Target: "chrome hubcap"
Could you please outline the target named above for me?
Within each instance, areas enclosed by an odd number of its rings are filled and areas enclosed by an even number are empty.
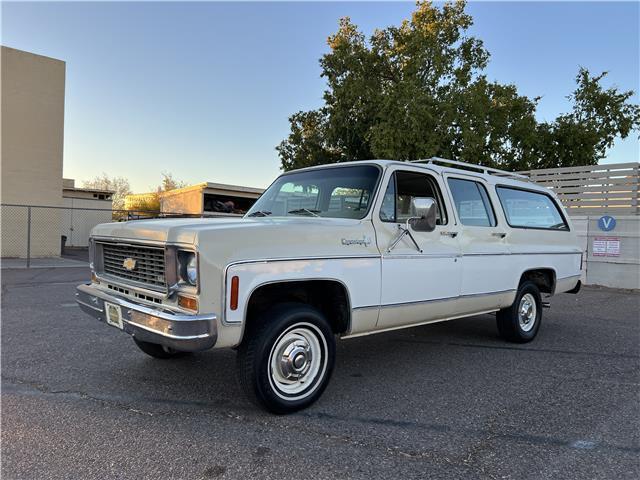
[[[532,294],[528,293],[521,298],[519,307],[518,312],[518,318],[520,327],[523,331],[527,332],[531,330],[534,326],[536,320],[537,310],[535,299]]]
[[[288,345],[285,344],[280,355],[279,372],[284,378],[291,379],[300,379],[305,375],[311,366],[312,354],[309,343],[304,339],[291,339]]]
[[[281,334],[272,347],[269,359],[270,373],[269,380],[274,390],[277,395],[288,400],[303,398],[311,394],[315,389],[324,375],[327,364],[326,353],[327,349],[326,342],[322,334],[314,324],[302,323],[293,326]]]

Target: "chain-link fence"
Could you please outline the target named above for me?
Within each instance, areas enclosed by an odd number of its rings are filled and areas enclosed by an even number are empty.
[[[87,250],[90,233],[93,227],[102,223],[136,220],[164,217],[220,217],[237,215],[205,213],[207,214],[188,214],[177,212],[167,212],[136,210],[120,210],[89,208],[4,204],[0,205],[1,232],[0,250],[2,258],[23,259],[27,267],[31,266],[31,259],[38,258],[68,256],[72,258],[83,258],[82,252]]]

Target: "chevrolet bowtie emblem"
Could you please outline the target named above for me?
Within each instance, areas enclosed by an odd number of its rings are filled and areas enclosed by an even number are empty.
[[[127,257],[123,262],[123,266],[126,270],[131,271],[135,269],[136,265],[136,260],[130,257]]]

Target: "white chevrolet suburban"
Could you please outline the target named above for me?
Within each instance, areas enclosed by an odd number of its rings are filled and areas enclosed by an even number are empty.
[[[317,400],[327,385],[334,367],[336,336],[343,339],[496,311],[498,333],[509,342],[529,342],[535,337],[541,325],[543,296],[580,290],[581,251],[570,223],[554,193],[513,173],[435,158],[419,162],[362,161],[308,168],[286,173],[277,178],[242,219],[159,219],[98,225],[92,232],[90,251],[91,283],[77,287],[77,303],[88,314],[131,335],[139,348],[153,357],[167,359],[189,352],[223,347],[236,348],[238,377],[249,397],[272,412],[283,413],[302,409]]]

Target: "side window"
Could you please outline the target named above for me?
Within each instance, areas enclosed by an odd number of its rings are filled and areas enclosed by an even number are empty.
[[[380,218],[382,221],[395,222],[395,182],[396,178],[394,173],[389,181],[383,200],[380,211]]]
[[[493,227],[497,224],[492,206],[485,188],[481,183],[474,181],[455,178],[449,178],[448,182],[460,220],[463,225]]]
[[[496,190],[504,211],[508,224],[513,227],[552,229],[559,230],[569,230],[568,226],[558,207],[549,196],[543,193],[501,186],[497,186]]]
[[[430,175],[415,172],[401,171],[396,171],[390,180],[380,210],[380,219],[383,221],[401,223],[415,216],[412,206],[412,199],[422,197],[434,198],[438,206],[437,221],[437,225],[443,225],[447,223],[446,213],[439,188],[436,182]]]

